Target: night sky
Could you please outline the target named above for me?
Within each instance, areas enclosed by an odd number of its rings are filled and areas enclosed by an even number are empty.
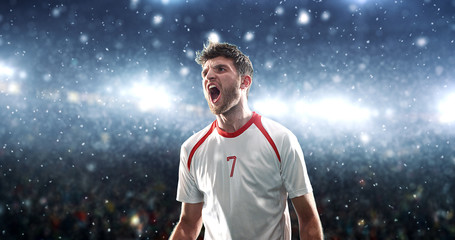
[[[236,44],[251,59],[254,69],[253,83],[249,97],[251,109],[282,124],[294,132],[303,148],[318,202],[326,208],[326,222],[341,216],[335,206],[330,213],[324,188],[317,185],[320,181],[336,183],[352,179],[363,187],[376,184],[397,174],[406,176],[410,171],[437,166],[423,176],[431,184],[407,182],[406,177],[397,181],[395,190],[408,187],[411,196],[421,189],[435,188],[452,194],[444,204],[435,203],[453,228],[443,237],[454,233],[454,213],[453,188],[455,159],[455,0],[391,0],[213,1],[193,0],[69,1],[23,1],[3,0],[0,4],[0,139],[0,181],[6,183],[3,187],[16,188],[21,175],[20,166],[31,166],[33,172],[65,171],[55,166],[70,159],[69,165],[81,174],[103,171],[103,165],[118,166],[125,162],[137,162],[136,156],[160,155],[170,166],[168,191],[174,195],[180,145],[190,136],[215,120],[203,96],[200,73],[201,68],[193,59],[209,40]],[[369,179],[354,175],[359,165],[375,168],[368,173],[378,176]],[[4,195],[0,198],[0,217],[10,211],[12,200]],[[337,178],[314,177],[337,170]],[[6,235],[9,228],[0,226],[0,234]],[[323,222],[329,235],[336,231]],[[384,203],[389,210],[398,206]],[[34,175],[28,179],[47,177]],[[389,171],[388,165],[399,171]],[[135,166],[127,165],[126,172]]]

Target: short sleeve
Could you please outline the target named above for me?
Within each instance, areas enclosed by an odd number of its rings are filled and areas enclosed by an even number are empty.
[[[281,173],[284,184],[290,198],[293,198],[304,195],[313,191],[309,178],[304,158],[303,152],[297,139],[290,131],[283,138],[281,144]]]
[[[179,177],[177,189],[177,195],[176,200],[181,202],[190,203],[196,203],[203,202],[203,194],[199,190],[196,183],[194,176],[190,172],[186,164],[188,160],[188,154],[184,146],[182,146],[180,156],[179,173]]]

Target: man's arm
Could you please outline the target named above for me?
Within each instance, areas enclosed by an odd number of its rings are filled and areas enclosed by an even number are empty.
[[[194,204],[188,203],[182,203],[182,207],[180,219],[173,232],[171,235],[170,240],[184,240],[189,239],[193,240],[197,238],[201,230],[202,226],[202,212],[203,202]]]
[[[292,199],[291,200],[295,210],[298,217],[300,238],[301,240],[318,239],[318,240],[323,239],[323,234],[322,227],[317,210],[316,205],[314,198],[313,193],[309,193]]]

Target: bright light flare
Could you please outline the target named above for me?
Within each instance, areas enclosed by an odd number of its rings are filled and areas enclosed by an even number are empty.
[[[213,31],[213,32],[208,33],[207,37],[210,42],[212,42],[216,43],[220,42],[220,37],[218,33]]]
[[[80,103],[81,100],[80,97],[79,93],[75,91],[69,91],[67,94],[67,100],[72,103]]]
[[[361,122],[367,120],[371,117],[372,113],[366,108],[359,107],[354,105],[343,99],[334,98],[332,99],[324,99],[318,102],[311,103],[303,102],[298,102],[296,108],[297,106],[297,111],[302,113],[307,116],[313,118],[322,119],[331,122]]]
[[[8,87],[8,92],[11,94],[15,95],[20,93],[21,92],[21,88],[19,84],[14,82],[11,82]]]
[[[167,91],[164,87],[160,86],[156,86],[143,83],[137,83],[133,85],[131,91],[130,89],[130,94],[134,96],[137,100],[137,104],[139,109],[144,112],[153,110],[162,109],[169,109],[171,105],[171,98]]]
[[[361,133],[360,138],[361,141],[365,144],[369,143],[371,139],[371,138],[368,134],[364,133]]]
[[[257,112],[266,116],[271,116],[278,117],[283,116],[288,114],[286,114],[288,111],[288,107],[286,103],[278,99],[264,99],[254,103],[254,108]]]
[[[448,123],[455,122],[455,93],[448,95],[441,103],[440,101],[439,108],[440,116],[439,120],[443,123]]]
[[[0,81],[0,93],[5,93],[13,95],[17,95],[21,93],[21,86],[19,83],[15,82],[11,82],[5,81],[6,82]]]
[[[158,14],[154,16],[153,15],[152,21],[153,25],[158,26],[163,22],[163,16],[159,14]]]
[[[308,25],[310,23],[311,19],[310,13],[308,11],[304,10],[300,11],[300,12],[298,16],[298,21],[297,19],[298,24],[303,25]]]
[[[5,65],[1,63],[0,64],[0,76],[5,76],[9,77],[13,75],[15,71],[14,69]]]

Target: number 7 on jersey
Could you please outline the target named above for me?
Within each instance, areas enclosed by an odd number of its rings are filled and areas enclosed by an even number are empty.
[[[236,160],[236,156],[228,156],[227,159],[228,163],[230,160],[233,160],[232,165],[230,176],[231,177],[233,176]]]

